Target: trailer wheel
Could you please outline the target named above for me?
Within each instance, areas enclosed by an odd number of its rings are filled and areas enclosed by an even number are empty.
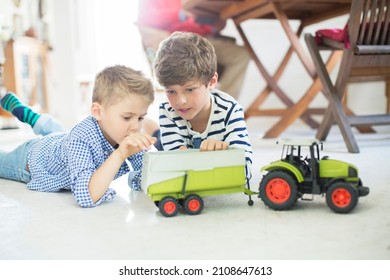
[[[159,203],[159,209],[162,214],[166,217],[171,217],[176,215],[178,211],[178,202],[175,198],[168,196],[169,197],[164,197]]]
[[[204,205],[203,200],[200,196],[195,194],[190,194],[192,195],[187,196],[185,200],[184,201],[184,208],[186,212],[190,215],[195,215],[199,214],[202,210]]]
[[[330,186],[326,193],[326,200],[328,207],[332,209],[335,213],[347,213],[354,209],[358,202],[358,190],[349,183],[345,182],[336,182]]]
[[[272,171],[265,175],[260,183],[259,192],[259,196],[266,205],[271,208],[275,210],[285,210],[291,208],[296,202],[298,197],[297,184],[295,179],[289,174],[283,171]]]

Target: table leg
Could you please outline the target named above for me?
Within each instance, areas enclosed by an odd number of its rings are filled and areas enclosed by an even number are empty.
[[[304,67],[308,73],[310,77],[314,79],[316,76],[316,72],[315,67],[310,57],[307,53],[302,46],[299,39],[300,33],[294,32],[289,23],[289,19],[280,6],[281,4],[271,3],[273,8],[273,12],[280,23],[288,38],[291,43],[293,48],[301,62]],[[302,30],[306,26],[301,22],[300,26],[298,30]]]
[[[245,111],[246,118],[251,117],[249,116],[263,115],[259,110],[260,105],[263,103],[272,91],[271,87],[267,85],[260,94]],[[278,68],[277,69],[273,77],[274,81],[278,81],[283,72],[286,67],[289,60],[290,59],[293,52],[293,48],[291,47],[290,47],[287,52]],[[254,55],[251,49],[249,47],[252,58]],[[238,26],[237,29],[241,30],[241,27]],[[242,33],[241,37],[245,37],[244,33],[243,35]],[[261,110],[264,111],[266,110]]]
[[[244,32],[239,23],[235,23],[238,31],[244,43],[256,65],[262,75],[267,82],[267,86],[255,101],[255,102],[250,105],[249,110],[245,111],[246,117],[253,115],[280,115],[286,110],[259,110],[258,107],[269,95],[272,90],[275,93],[287,107],[292,107],[294,103],[284,92],[278,85],[276,81],[280,76],[286,67],[287,63],[291,56],[293,50],[292,47],[289,49],[277,71],[275,76],[271,76],[265,68],[259,59],[249,42]],[[304,114],[300,116],[309,126],[313,127],[317,127],[318,123],[307,114]]]

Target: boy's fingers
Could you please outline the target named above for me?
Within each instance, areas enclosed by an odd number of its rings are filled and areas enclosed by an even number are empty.
[[[212,141],[203,141],[200,147],[200,150],[203,151],[211,151],[215,150],[216,146],[215,148],[216,143]]]
[[[227,142],[219,141],[203,141],[200,148],[201,151],[211,151],[224,150],[228,148],[228,144]]]
[[[132,136],[127,139],[129,139],[128,143],[132,144],[130,145],[134,145],[149,146],[155,144],[157,141],[157,139],[158,138],[143,134],[137,134],[139,133],[131,135]]]
[[[148,149],[157,142],[157,138],[156,137],[152,137],[148,135],[141,135],[141,137],[139,138],[141,145],[142,149],[144,150]]]

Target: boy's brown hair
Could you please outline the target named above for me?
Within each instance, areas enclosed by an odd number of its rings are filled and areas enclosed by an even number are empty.
[[[96,75],[93,92],[92,101],[106,106],[114,104],[120,100],[132,94],[142,96],[151,104],[154,100],[154,88],[152,82],[140,71],[121,65],[115,65],[104,69]]]
[[[182,85],[189,81],[198,81],[202,84],[207,86],[217,70],[217,59],[214,48],[210,42],[205,38],[197,34],[189,32],[173,32],[171,36],[160,43],[154,62],[154,73],[159,83],[164,87],[174,85]]]

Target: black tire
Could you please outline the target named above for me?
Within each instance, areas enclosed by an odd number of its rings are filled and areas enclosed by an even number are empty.
[[[164,197],[159,203],[159,209],[162,214],[166,217],[171,217],[175,216],[178,212],[178,208],[179,208],[178,202],[175,198],[168,196],[169,197]]]
[[[184,210],[190,215],[195,215],[199,214],[202,210],[204,206],[203,200],[200,196],[195,194],[191,194],[185,198],[183,206]]]
[[[259,189],[259,196],[265,205],[275,210],[285,210],[289,209],[294,206],[298,198],[298,192],[297,183],[295,179],[288,173],[283,171],[272,171],[263,176]]]
[[[347,182],[337,182],[332,184],[326,192],[326,200],[328,207],[337,213],[348,213],[355,208],[358,202],[358,197],[359,197],[357,189]]]

